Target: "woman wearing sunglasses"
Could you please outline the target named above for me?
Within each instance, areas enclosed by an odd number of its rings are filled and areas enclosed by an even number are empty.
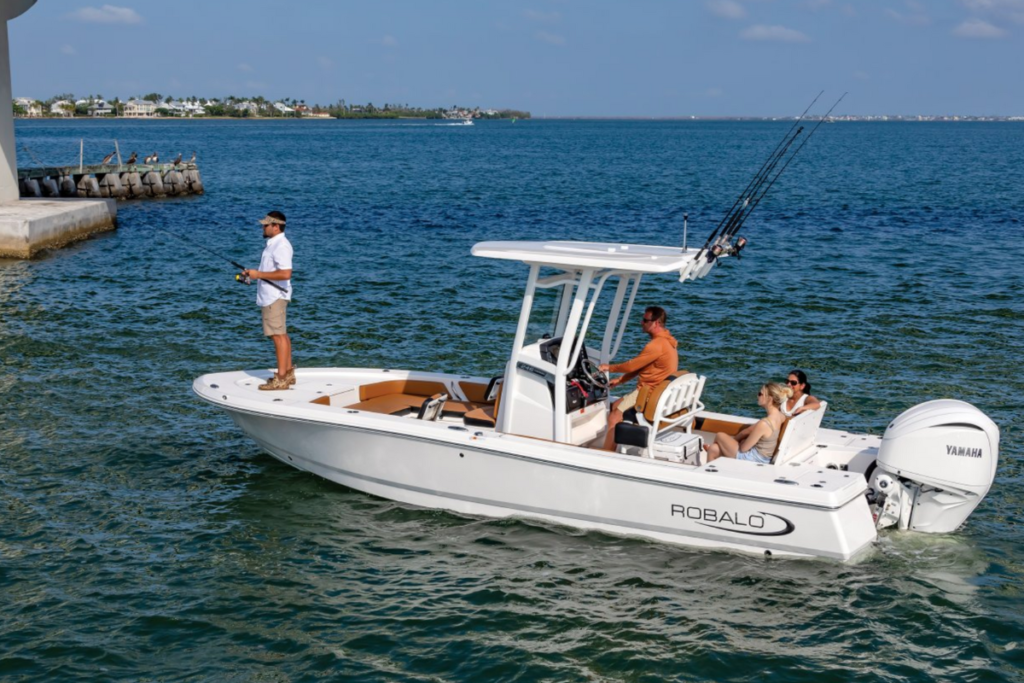
[[[765,417],[739,431],[735,436],[723,433],[716,434],[714,442],[706,447],[709,462],[725,457],[765,464],[770,463],[778,443],[781,425],[786,419],[779,409],[791,394],[790,387],[777,383],[765,383],[759,390],[757,402],[766,412]]]
[[[787,418],[807,411],[819,409],[820,405],[819,399],[810,395],[811,387],[804,372],[798,369],[788,372],[787,383],[792,392],[792,396],[781,404],[780,410]]]

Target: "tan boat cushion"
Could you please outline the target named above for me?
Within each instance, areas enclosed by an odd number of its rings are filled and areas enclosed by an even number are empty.
[[[414,380],[391,380],[363,385],[359,387],[359,395],[360,401],[365,401],[382,396],[392,394],[406,394],[419,396],[425,398],[441,393],[448,393],[447,387],[441,382]]]
[[[481,404],[487,403],[485,400],[486,396],[487,384],[471,382],[459,382],[459,387],[470,402]]]
[[[349,409],[386,414],[393,414],[412,409],[418,409],[428,397],[409,394],[394,393],[376,397],[345,407]]]
[[[723,433],[734,436],[745,427],[749,425],[745,423],[741,423],[712,418],[705,418],[699,428],[700,430],[713,433]]]

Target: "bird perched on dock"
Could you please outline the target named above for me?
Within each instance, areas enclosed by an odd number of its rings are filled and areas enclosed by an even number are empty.
[[[187,163],[190,164],[194,164],[196,159],[196,153],[197,152],[193,151],[191,156]]]
[[[111,153],[105,156],[101,162],[101,165],[105,165],[109,164],[115,155],[116,153],[116,149],[115,152],[111,152]]]
[[[136,163],[137,159],[137,152],[133,151],[131,155],[126,161],[126,165],[130,165]]]
[[[158,153],[154,152],[153,154],[145,157],[144,159],[144,163],[149,164],[155,164],[159,161]]]
[[[182,159],[183,155],[179,153],[172,163],[175,165],[178,165],[182,163]]]

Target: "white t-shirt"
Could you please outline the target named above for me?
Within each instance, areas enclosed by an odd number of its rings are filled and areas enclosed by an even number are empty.
[[[796,402],[791,410],[787,410],[788,399],[784,400],[780,408],[781,412],[787,417],[792,417],[795,413],[795,411],[804,405],[808,395],[804,393]]]
[[[258,271],[271,272],[279,270],[292,270],[293,249],[283,232],[267,240]],[[257,304],[261,307],[269,306],[275,301],[282,298],[291,301],[291,280],[274,280],[273,282],[287,291],[283,292],[261,278],[257,283]]]

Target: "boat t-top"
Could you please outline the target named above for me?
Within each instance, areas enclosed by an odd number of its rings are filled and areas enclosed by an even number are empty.
[[[738,201],[701,248],[569,241],[486,241],[473,246],[473,256],[523,262],[527,276],[518,323],[506,365],[492,376],[375,368],[301,368],[296,373],[297,382],[289,391],[258,391],[274,371],[265,369],[208,374],[195,379],[192,390],[202,399],[226,411],[243,432],[279,461],[360,491],[408,504],[494,518],[521,517],[676,544],[761,554],[854,560],[869,551],[884,528],[943,534],[957,530],[986,495],[995,477],[1000,433],[993,421],[972,405],[948,398],[927,401],[896,415],[881,437],[822,427],[828,404],[787,419],[769,464],[722,458],[707,463],[703,447],[722,433],[736,433],[755,419],[709,410],[701,400],[708,376],[680,371],[653,390],[634,418],[615,427],[615,452],[603,450],[612,398],[599,365],[618,359],[643,278],[673,276],[683,283],[696,283],[746,244],[736,233],[764,184],[774,181],[770,171],[753,187],[755,199]]]

